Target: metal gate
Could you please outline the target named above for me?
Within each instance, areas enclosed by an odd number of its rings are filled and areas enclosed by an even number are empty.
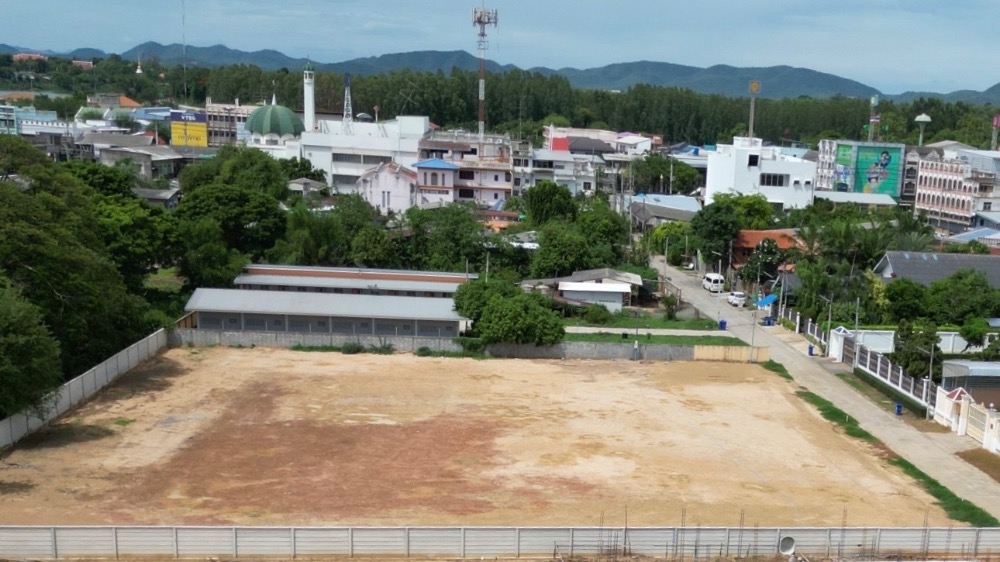
[[[967,435],[982,443],[984,439],[987,417],[987,410],[985,406],[978,405],[974,403],[970,403],[969,414],[967,428]]]
[[[842,357],[842,363],[853,367],[855,364],[856,348],[854,336],[848,337],[845,336],[843,340]]]

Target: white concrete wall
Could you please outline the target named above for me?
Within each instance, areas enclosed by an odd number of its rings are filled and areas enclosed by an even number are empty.
[[[614,313],[620,311],[622,307],[623,298],[621,293],[615,293],[588,291],[560,291],[563,297],[573,300],[595,304],[599,304],[603,305],[610,311]]]

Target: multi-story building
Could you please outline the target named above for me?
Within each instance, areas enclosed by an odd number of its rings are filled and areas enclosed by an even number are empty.
[[[481,143],[477,133],[455,130],[451,131],[431,131],[417,144],[421,160],[414,165],[418,172],[418,205],[439,204],[445,202],[473,202],[486,206],[491,206],[511,196],[513,184],[513,164],[511,140],[505,135],[485,135]],[[441,172],[441,178],[450,178],[447,185],[434,183],[435,172]]]
[[[248,118],[260,105],[241,105],[238,99],[233,104],[223,103],[214,103],[211,97],[207,97],[205,108],[208,138],[207,143],[209,147],[219,147],[229,144],[247,141],[249,136],[246,132],[245,125]]]
[[[761,138],[734,137],[732,145],[719,144],[715,152],[709,152],[704,204],[711,204],[716,193],[736,193],[746,195],[762,194],[773,205],[779,208],[803,208],[813,203],[813,189],[817,167],[816,163],[783,154],[779,147],[764,147]]]
[[[0,134],[6,134],[17,135],[19,130],[17,125],[17,109],[15,106],[5,105],[0,105]]]
[[[940,231],[951,233],[961,232],[971,227],[983,225],[977,223],[977,213],[988,213],[1000,210],[1000,192],[996,191],[997,176],[1000,171],[1000,152],[969,149],[959,149],[943,157],[932,154],[929,158],[920,160],[917,177],[915,211],[925,215],[929,223]]]

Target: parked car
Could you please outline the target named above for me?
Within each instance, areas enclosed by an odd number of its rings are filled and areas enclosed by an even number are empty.
[[[727,299],[728,303],[736,307],[744,307],[746,303],[747,297],[745,293],[746,292],[739,291],[735,292],[730,292]]]
[[[708,273],[703,276],[702,284],[703,288],[714,293],[719,293],[723,292],[725,283],[724,277],[716,273]]]

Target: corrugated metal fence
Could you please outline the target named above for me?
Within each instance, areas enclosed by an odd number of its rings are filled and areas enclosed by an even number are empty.
[[[20,559],[93,558],[125,558],[152,556],[181,558],[228,557],[262,557],[285,558],[325,556],[462,557],[549,557],[556,551],[569,556],[618,553],[665,558],[710,558],[777,554],[782,539],[793,538],[797,554],[828,557],[861,556],[987,556],[1000,550],[1000,528],[767,528],[667,527],[651,528],[431,527],[126,527],[0,527],[0,558]]]
[[[10,446],[38,429],[51,420],[65,413],[81,402],[89,398],[119,376],[156,354],[167,345],[167,332],[162,329],[137,342],[79,376],[64,384],[51,398],[51,407],[40,417],[29,410],[23,411],[0,421],[0,449]]]

